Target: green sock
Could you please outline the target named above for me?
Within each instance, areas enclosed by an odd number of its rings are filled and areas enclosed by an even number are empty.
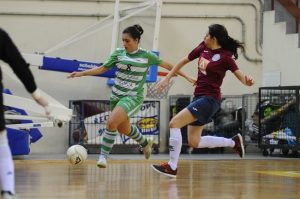
[[[117,135],[117,131],[109,131],[106,129],[103,135],[102,139],[101,148],[101,153],[99,154],[103,155],[108,156],[114,144],[116,135]]]
[[[138,128],[134,125],[131,126],[131,131],[129,135],[127,136],[129,137],[137,142],[143,147],[145,147],[148,143],[146,138],[144,138],[146,137],[142,135]]]

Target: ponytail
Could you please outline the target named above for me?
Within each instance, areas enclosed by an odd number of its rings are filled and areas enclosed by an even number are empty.
[[[244,51],[244,44],[241,42],[230,37],[226,29],[223,25],[217,24],[213,24],[209,26],[209,33],[211,36],[216,38],[220,46],[224,49],[230,51],[233,55],[235,59],[238,59],[238,55],[237,50],[239,48],[241,48],[242,51]]]
[[[238,55],[237,50],[239,48],[241,48],[242,51],[244,51],[244,47],[243,43],[239,42],[239,41],[234,39],[229,36],[228,37],[228,38],[224,45],[220,44],[222,47],[223,48],[231,52],[232,52],[233,55],[235,59],[238,59]]]

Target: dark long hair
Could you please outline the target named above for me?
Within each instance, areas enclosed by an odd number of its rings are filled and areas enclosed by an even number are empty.
[[[224,49],[229,51],[233,54],[235,59],[238,59],[238,55],[237,50],[239,48],[241,48],[242,51],[244,51],[244,43],[241,42],[230,37],[226,29],[223,25],[217,24],[213,24],[209,26],[209,35],[216,38],[220,46]]]
[[[137,39],[139,43],[142,33],[143,35],[144,30],[143,29],[140,25],[136,24],[135,25],[127,27],[128,28],[124,29],[122,33],[124,34],[125,33],[129,34],[133,39]]]

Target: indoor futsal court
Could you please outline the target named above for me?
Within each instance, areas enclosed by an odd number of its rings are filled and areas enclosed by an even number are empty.
[[[166,155],[153,155],[152,160],[147,161],[143,159],[143,155],[113,155],[109,161],[109,167],[105,169],[100,169],[95,166],[95,160],[98,156],[90,156],[90,158],[84,165],[76,166],[71,165],[61,157],[57,157],[53,156],[47,160],[42,157],[36,157],[26,160],[20,160],[16,161],[16,184],[19,191],[19,198],[29,199],[32,198],[86,198],[90,199],[95,198],[124,198],[128,199],[143,198],[176,199],[209,198],[239,199],[248,198],[271,198],[278,199],[287,198],[294,199],[299,198],[299,193],[300,175],[299,168],[300,164],[299,160],[291,158],[264,158],[258,155],[248,154],[245,159],[241,160],[231,154],[213,155],[203,154],[198,156],[183,155],[182,159],[179,166],[178,176],[174,179],[159,174],[155,172],[150,168],[150,164],[157,163],[168,158]]]
[[[300,0],[94,0],[0,0],[0,59],[4,117],[6,130],[0,131],[0,199],[173,199],[300,199],[300,81],[298,72],[300,59]],[[2,29],[6,31],[28,64],[41,95],[49,102],[46,107],[36,102],[26,90],[8,63],[2,60],[3,48],[1,34]],[[174,74],[167,83],[169,64],[178,67],[186,75]],[[3,154],[3,147],[11,152],[13,159]]]

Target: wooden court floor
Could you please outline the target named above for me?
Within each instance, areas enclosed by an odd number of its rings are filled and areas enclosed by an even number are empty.
[[[237,199],[300,199],[300,159],[263,160],[242,160],[238,159],[228,160],[182,160],[179,165],[178,175],[176,179],[172,179],[154,172],[149,166],[153,163],[160,163],[162,160],[109,160],[108,168],[104,169],[96,168],[96,160],[88,160],[84,165],[78,166],[72,166],[65,160],[15,160],[16,182],[16,187],[18,194],[18,199],[86,199],[157,199]]]

